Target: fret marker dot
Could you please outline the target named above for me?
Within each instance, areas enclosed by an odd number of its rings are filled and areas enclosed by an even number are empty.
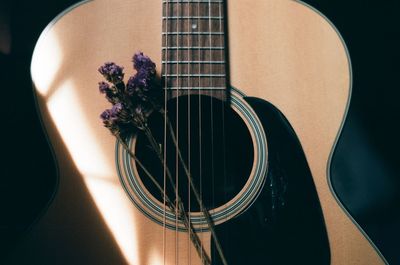
[[[197,28],[197,24],[192,24],[192,29],[196,29]]]

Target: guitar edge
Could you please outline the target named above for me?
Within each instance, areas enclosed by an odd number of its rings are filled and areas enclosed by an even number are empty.
[[[38,99],[39,110],[55,152],[60,171],[60,187],[52,205],[18,251],[26,253],[30,246],[35,245],[35,251],[31,250],[25,257],[17,257],[13,263],[18,264],[18,259],[40,260],[42,264],[55,264],[62,251],[73,252],[79,246],[76,257],[85,257],[85,264],[100,264],[97,255],[92,253],[88,244],[94,242],[97,253],[102,253],[114,264],[148,264],[161,262],[161,257],[154,261],[150,258],[158,251],[162,251],[162,246],[153,240],[163,231],[158,225],[151,223],[134,207],[121,189],[117,190],[119,182],[114,163],[114,140],[100,124],[98,115],[107,106],[95,87],[100,78],[96,70],[104,61],[113,60],[122,65],[129,66],[132,53],[140,49],[156,61],[157,66],[161,66],[161,1],[149,0],[83,1],[62,15],[46,29],[38,41],[32,61],[32,76]],[[336,199],[329,182],[329,171],[331,156],[347,112],[352,85],[350,60],[344,43],[337,31],[328,20],[315,10],[301,2],[276,0],[250,1],[228,1],[229,52],[231,85],[243,91],[246,95],[263,99],[278,107],[293,127],[303,147],[314,181],[323,211],[331,249],[331,265],[351,264],[385,264],[384,260]],[[61,235],[71,230],[85,234],[84,243],[70,235]],[[110,196],[125,209],[112,209],[104,196]],[[72,120],[75,128],[85,129],[69,131],[66,123]],[[55,252],[47,256],[43,246],[52,246]],[[125,217],[124,221],[112,219],[116,215]],[[72,264],[77,262],[71,257],[64,264]],[[120,231],[124,224],[128,227],[126,231]],[[102,231],[107,235],[99,236],[97,232]],[[51,229],[55,227],[64,227],[65,229]],[[183,248],[188,243],[181,243]],[[173,253],[174,249],[166,250]]]
[[[327,229],[331,251],[331,264],[386,264],[384,259],[367,236],[346,211],[334,193],[330,183],[330,167],[331,157],[344,122],[350,101],[352,84],[352,74],[350,58],[345,43],[336,29],[329,20],[316,10],[300,1],[255,1],[251,8],[241,1],[231,1],[228,8],[229,24],[230,70],[232,85],[241,89],[247,95],[261,98],[272,103],[282,111],[298,135],[307,159],[319,197]]]

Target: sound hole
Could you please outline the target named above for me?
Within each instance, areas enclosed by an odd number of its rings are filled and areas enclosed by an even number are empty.
[[[240,116],[226,103],[212,97],[192,95],[189,102],[189,96],[181,96],[168,101],[168,115],[175,133],[178,137],[179,147],[186,164],[190,169],[194,184],[202,196],[203,203],[207,209],[215,208],[226,203],[239,193],[249,178],[253,164],[254,155],[252,139],[246,125]],[[151,148],[146,136],[140,132],[136,146],[136,153],[138,157],[163,187],[163,168],[157,155]],[[178,171],[178,192],[186,207],[190,204],[191,212],[201,211],[193,195],[189,196],[188,180],[183,167],[179,162]],[[177,159],[177,149],[167,128],[166,161],[175,183]],[[149,126],[158,143],[164,144],[164,117],[159,113],[154,113],[149,118]],[[162,203],[163,197],[143,171],[138,167],[139,176],[147,190],[158,200]],[[175,191],[167,180],[166,190],[169,199],[175,199]],[[177,118],[177,107],[179,114]]]

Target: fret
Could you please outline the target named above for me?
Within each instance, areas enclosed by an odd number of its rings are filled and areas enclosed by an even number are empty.
[[[169,1],[163,1],[161,2],[165,4],[168,3],[197,3],[195,4],[200,3],[218,3],[220,4],[224,2],[221,0],[171,0]]]
[[[162,19],[175,19],[173,20],[182,19],[189,19],[194,20],[198,19],[213,20],[218,19],[216,20],[221,20],[224,18],[221,16],[163,16]]]
[[[186,91],[197,91],[202,94],[204,93],[199,91],[211,91],[218,90],[221,94],[216,91],[217,97],[224,99],[224,94],[226,87],[225,34],[224,4],[222,0],[170,0],[172,1],[163,0],[162,25],[162,71],[161,75],[166,88],[176,92],[176,95],[182,95],[181,90]]]
[[[162,64],[225,64],[225,61],[162,61]]]
[[[199,34],[181,35],[176,35],[162,34],[162,43],[165,48],[168,44],[168,47],[179,47],[188,46],[188,43],[189,45],[197,47],[202,46],[206,47],[215,46],[224,46],[225,42],[224,35],[209,35],[207,34],[203,35]],[[168,43],[165,42],[168,40]]]
[[[163,35],[224,35],[224,32],[162,32]]]
[[[224,47],[199,47],[201,46],[197,47],[186,47],[182,46],[184,47],[162,47],[163,50],[167,49],[170,50],[187,50],[185,49],[192,50],[223,50],[226,48]]]
[[[209,64],[201,63],[203,64],[196,63],[192,64],[176,63],[167,63],[169,64],[164,64],[164,70],[163,74],[179,74],[183,76],[184,75],[191,74],[189,75],[194,76],[196,74],[203,74],[207,75],[214,74],[225,74],[225,64]]]
[[[211,86],[213,87],[167,87],[163,89],[178,90],[225,90],[226,88],[225,86],[219,87]]]
[[[162,32],[210,32],[208,31],[215,32],[223,32],[224,30],[224,23],[219,21],[220,20],[208,20],[200,19],[202,20],[181,19],[178,24],[178,20],[174,21],[164,21],[162,29]]]
[[[164,82],[167,81],[167,87],[222,87],[226,86],[226,77],[224,76],[217,77],[195,76],[190,75],[190,77],[175,76],[163,77]]]
[[[190,60],[195,61],[224,61],[225,59],[225,54],[223,51],[219,50],[212,50],[208,49],[202,50],[169,50],[167,49],[162,51],[162,57],[164,61],[186,61]]]
[[[225,74],[164,74],[161,76],[166,77],[225,77]]]

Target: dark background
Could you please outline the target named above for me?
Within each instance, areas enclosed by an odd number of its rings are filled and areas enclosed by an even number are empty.
[[[400,27],[400,1],[340,0],[307,0],[306,2],[318,9],[334,23],[341,33],[349,49],[353,67],[354,80],[352,100],[347,120],[334,157],[332,169],[332,183],[340,199],[348,210],[377,246],[391,264],[400,264],[400,189],[399,158],[398,151],[400,146],[398,121],[400,110],[398,102],[399,93]],[[39,0],[35,1],[21,0],[0,0],[0,57],[1,135],[0,230],[0,259],[17,245],[21,237],[29,233],[29,229],[43,213],[57,185],[57,178],[53,158],[36,112],[29,72],[30,62],[34,46],[42,30],[60,11],[79,1],[69,0]]]

